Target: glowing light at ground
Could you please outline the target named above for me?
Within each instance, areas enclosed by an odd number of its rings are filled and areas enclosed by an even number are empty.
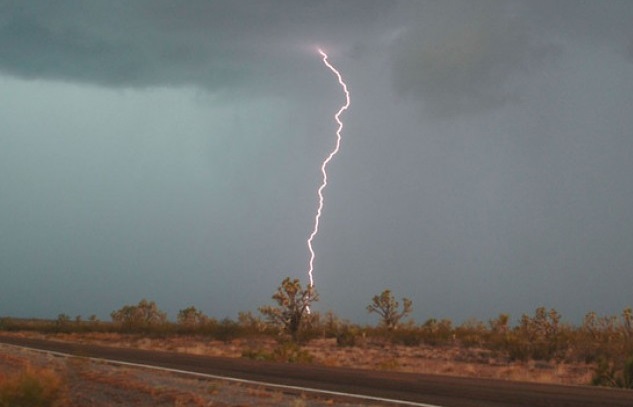
[[[323,181],[317,191],[319,200],[318,207],[314,222],[314,227],[307,241],[310,255],[308,274],[309,278],[310,286],[314,286],[314,279],[313,275],[314,267],[314,263],[316,255],[312,245],[314,239],[318,233],[319,229],[319,223],[324,204],[324,200],[323,191],[327,185],[327,166],[340,149],[341,137],[341,132],[343,128],[343,123],[340,119],[340,115],[350,106],[350,96],[345,82],[344,82],[340,73],[328,60],[328,56],[322,49],[317,49],[322,57],[323,62],[335,75],[345,94],[345,102],[334,116],[334,118],[338,126],[336,133],[336,140],[335,147],[325,159],[321,166],[321,172],[323,177]]]

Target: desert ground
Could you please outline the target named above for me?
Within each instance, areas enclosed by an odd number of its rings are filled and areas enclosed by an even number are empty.
[[[322,406],[330,405],[345,406],[371,404],[355,404],[303,394],[288,394],[278,390],[214,380],[206,380],[139,368],[123,367],[74,358],[55,357],[38,352],[0,344],[0,372],[6,374],[27,368],[50,369],[65,382],[65,406],[102,406],[117,405],[140,406],[150,405],[163,406]],[[560,384],[589,384],[593,371],[592,366],[539,361],[512,362],[483,349],[454,346],[405,346],[384,342],[367,340],[355,346],[345,347],[337,346],[336,339],[315,339],[302,346],[299,351],[302,356],[297,362],[378,370],[386,370]],[[227,341],[209,340],[202,337],[184,336],[151,337],[121,333],[47,334],[31,332],[16,332],[11,335],[49,339],[67,342],[87,343],[152,350],[162,350],[202,355],[235,357],[268,358],[275,354],[279,355],[280,344],[271,337],[240,338]],[[286,354],[283,358],[292,359]]]
[[[587,364],[573,364],[539,361],[511,361],[488,350],[477,348],[466,348],[462,346],[432,346],[426,345],[410,346],[398,345],[383,341],[367,340],[355,346],[345,347],[337,346],[336,339],[315,339],[302,346],[301,350],[307,352],[311,363],[326,365],[378,370],[385,370],[458,376],[488,378],[544,383],[582,385],[589,384],[594,370],[594,366]],[[279,348],[278,342],[269,337],[241,338],[228,341],[208,340],[201,337],[189,336],[175,336],[160,338],[116,333],[58,334],[44,334],[30,332],[13,334],[71,342],[89,343],[152,350],[163,350],[211,356],[244,357],[245,353],[256,359],[260,355],[269,355]]]
[[[61,388],[52,407],[97,407],[120,406],[139,407],[143,406],[174,407],[200,407],[205,406],[228,407],[265,406],[314,407],[337,406],[343,407],[378,406],[374,403],[354,403],[303,393],[292,393],[255,385],[249,385],[217,380],[205,379],[148,369],[105,363],[78,357],[62,357],[9,345],[0,344],[0,380],[29,371],[44,379],[48,387],[53,380]]]

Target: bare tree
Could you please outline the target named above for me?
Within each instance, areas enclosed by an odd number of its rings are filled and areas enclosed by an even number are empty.
[[[318,294],[314,288],[310,285],[303,289],[298,279],[292,280],[287,276],[278,288],[276,293],[271,297],[277,304],[277,306],[264,306],[259,308],[259,311],[267,318],[269,322],[281,328],[291,335],[292,339],[296,341],[304,320],[304,316],[309,312],[309,308],[312,303],[318,301]]]
[[[367,306],[368,313],[376,313],[380,315],[382,319],[381,322],[387,329],[392,330],[396,328],[401,319],[409,315],[412,311],[412,301],[407,298],[402,298],[403,305],[401,311],[399,302],[395,300],[393,295],[390,290],[384,290],[382,293],[373,297],[371,304]]]

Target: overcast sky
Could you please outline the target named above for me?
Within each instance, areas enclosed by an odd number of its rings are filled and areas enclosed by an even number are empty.
[[[355,322],[376,322],[365,309],[372,296],[387,288],[414,301],[414,318],[488,319],[507,311],[514,320],[542,305],[556,308],[567,321],[578,322],[585,313],[616,314],[633,301],[633,1],[586,1],[295,1],[146,1],[0,1],[0,316],[55,317],[60,313],[108,318],[111,311],[144,298],[152,299],[174,319],[178,310],[193,305],[215,318],[232,317],[272,302],[270,297],[285,275],[307,282],[307,238],[314,222],[321,163],[334,145],[336,125],[332,117],[344,101],[342,90],[315,50],[320,45],[343,75],[351,94],[340,152],[330,164],[320,232],[316,239],[315,285],[322,299],[313,309],[333,312]]]

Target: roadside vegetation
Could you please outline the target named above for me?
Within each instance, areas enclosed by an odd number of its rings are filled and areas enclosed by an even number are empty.
[[[66,400],[68,389],[64,379],[51,369],[37,368],[27,366],[19,372],[10,375],[4,374],[0,374],[0,407],[61,407],[67,405]]]
[[[506,313],[486,321],[472,319],[456,326],[451,320],[430,318],[420,324],[407,319],[413,308],[412,300],[405,298],[398,302],[390,290],[385,290],[369,299],[368,312],[379,316],[376,326],[363,326],[342,320],[333,313],[310,312],[310,306],[318,300],[318,293],[310,286],[303,288],[298,281],[286,277],[272,297],[274,304],[260,307],[258,316],[248,311],[239,313],[237,320],[227,319],[219,320],[209,317],[193,306],[180,310],[174,322],[153,302],[145,299],[134,305],[125,305],[111,313],[111,321],[101,321],[93,315],[87,319],[60,314],[56,320],[45,320],[4,318],[0,319],[0,331],[33,331],[43,333],[112,333],[150,337],[186,336],[227,342],[238,339],[269,338],[278,344],[272,349],[249,347],[241,352],[242,356],[254,359],[304,363],[313,363],[313,357],[304,347],[313,340],[322,339],[334,340],[339,348],[364,347],[369,345],[471,349],[480,350],[491,358],[509,363],[520,362],[578,363],[592,365],[594,371],[591,384],[633,389],[633,311],[628,307],[618,315],[600,316],[593,312],[588,312],[580,326],[564,323],[562,316],[554,308],[538,307],[530,314],[523,314],[516,320]]]

